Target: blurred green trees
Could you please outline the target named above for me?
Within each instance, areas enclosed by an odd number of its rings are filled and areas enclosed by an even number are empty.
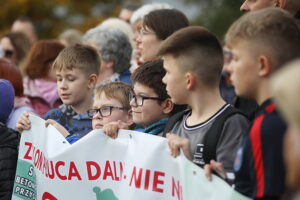
[[[195,24],[204,26],[210,30],[210,31],[216,35],[217,35],[220,40],[223,40],[224,35],[228,29],[231,24],[243,14],[239,9],[242,4],[243,0],[185,0],[185,2],[189,3],[193,2],[193,3],[197,2],[199,6],[199,15],[194,19],[192,23]]]
[[[99,23],[105,18],[113,16],[117,16],[122,6],[122,0],[0,0],[0,33],[2,34],[7,31],[9,31],[14,20],[21,16],[26,16],[32,19],[36,26],[40,38],[50,38],[57,37],[59,33],[68,28],[77,28],[83,32]]]
[[[140,0],[0,0],[0,35],[9,30],[14,20],[21,16],[27,16],[33,20],[36,25],[40,38],[53,38],[58,36],[63,30],[70,28],[76,28],[84,32],[88,29],[96,25],[105,19],[112,16],[116,17],[124,4],[130,2],[138,3],[143,2]],[[196,18],[192,20],[192,24],[201,25],[207,27],[212,32],[222,39],[230,24],[242,14],[239,10],[239,8],[243,1],[241,0],[177,0],[187,3],[192,3],[199,8],[198,14]]]

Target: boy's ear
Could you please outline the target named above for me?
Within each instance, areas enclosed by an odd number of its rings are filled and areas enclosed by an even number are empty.
[[[170,98],[166,98],[168,99],[164,100],[163,105],[163,110],[162,110],[164,114],[168,115],[172,112],[174,105],[174,104],[171,100]]]
[[[259,57],[259,61],[260,65],[259,66],[258,75],[261,77],[265,77],[269,76],[272,72],[272,64],[270,59],[265,55],[260,55]]]
[[[91,74],[89,77],[88,88],[90,89],[94,88],[97,82],[97,78],[98,78],[96,74]]]
[[[274,0],[274,6],[280,8],[285,8],[286,6],[287,0]]]
[[[195,74],[191,73],[192,72],[188,72],[185,74],[186,82],[186,89],[188,90],[192,90],[190,89],[194,88],[195,85],[197,81]]]

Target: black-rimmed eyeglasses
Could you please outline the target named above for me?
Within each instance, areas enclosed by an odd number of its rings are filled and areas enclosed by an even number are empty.
[[[130,101],[134,100],[134,103],[138,106],[143,106],[144,100],[151,100],[164,101],[165,99],[166,98],[154,97],[149,97],[141,95],[137,95],[132,93],[130,93],[129,98]]]
[[[99,113],[101,117],[107,117],[111,115],[113,109],[124,110],[129,110],[130,108],[121,107],[113,106],[105,106],[100,108],[94,109],[92,109],[88,110],[88,113],[89,117],[93,117],[98,113]]]

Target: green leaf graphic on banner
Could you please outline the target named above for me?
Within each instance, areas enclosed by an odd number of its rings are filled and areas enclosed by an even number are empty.
[[[18,162],[15,178],[14,186],[13,195],[17,196],[22,199],[27,200],[35,200],[36,198],[36,176],[34,172],[34,166],[30,163],[19,159]]]
[[[118,199],[115,195],[111,189],[106,189],[102,191],[101,190],[99,187],[94,187],[93,190],[96,194],[96,199],[99,200],[118,200]]]

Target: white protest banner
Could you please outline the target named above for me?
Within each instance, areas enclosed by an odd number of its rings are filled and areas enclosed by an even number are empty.
[[[175,160],[171,155],[165,138],[145,134],[138,132],[121,130],[117,139],[112,139],[103,134],[101,130],[94,130],[71,146],[53,126],[45,127],[45,121],[35,116],[30,115],[31,131],[24,131],[21,138],[19,156],[12,200],[18,200],[23,199],[56,200],[155,200],[242,200],[249,200],[235,191],[215,175],[211,183],[204,177],[203,170],[192,163],[183,156],[178,156]]]

